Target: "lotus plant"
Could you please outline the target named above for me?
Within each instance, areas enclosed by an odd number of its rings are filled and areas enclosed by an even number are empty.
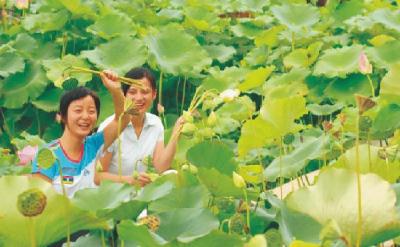
[[[361,73],[367,76],[371,89],[371,93],[372,97],[375,97],[375,91],[370,75],[371,74],[373,69],[372,66],[369,61],[368,58],[364,52],[361,52],[360,56],[359,57],[359,69]]]

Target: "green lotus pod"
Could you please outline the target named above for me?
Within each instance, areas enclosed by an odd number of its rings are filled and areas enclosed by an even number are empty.
[[[185,164],[180,168],[184,171],[188,171],[193,174],[197,174],[198,172],[198,168],[196,166],[192,165]]]
[[[235,172],[233,172],[233,181],[235,186],[239,188],[244,188],[246,185],[245,181],[242,176],[241,176]]]
[[[48,169],[49,168],[53,165],[56,160],[56,159],[55,155],[51,149],[47,148],[43,148],[38,152],[37,159],[38,166],[39,166],[44,169]]]
[[[152,181],[153,181],[160,177],[160,175],[156,173],[146,173],[146,174],[151,180]]]
[[[207,125],[212,126],[214,126],[216,124],[217,118],[217,117],[214,111],[212,111],[208,117],[207,120]]]
[[[35,188],[24,191],[18,196],[17,203],[17,207],[19,212],[23,215],[27,217],[31,217],[39,215],[42,213],[46,206],[47,200],[46,195],[40,190],[36,188]]]
[[[192,134],[197,128],[193,123],[189,122],[188,122],[184,124],[182,128],[181,132],[185,134]]]
[[[193,123],[193,119],[194,121],[193,117],[190,112],[186,111],[183,111],[183,117],[186,123]]]
[[[204,128],[200,130],[198,131],[200,132],[198,132],[200,136],[206,139],[208,139],[212,138],[215,134],[215,131],[214,133],[213,129],[207,127],[205,128]]]
[[[242,234],[245,226],[245,220],[242,214],[236,214],[230,218],[229,223],[229,227],[230,231],[235,233]]]

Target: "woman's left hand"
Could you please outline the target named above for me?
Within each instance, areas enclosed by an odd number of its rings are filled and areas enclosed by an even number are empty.
[[[183,116],[181,116],[176,120],[172,133],[172,135],[179,135],[182,128],[182,127],[186,121],[185,120]]]
[[[112,91],[115,90],[120,90],[121,86],[121,84],[118,80],[118,75],[114,72],[110,70],[105,70],[100,73],[100,75],[101,79],[104,85],[107,89]]]

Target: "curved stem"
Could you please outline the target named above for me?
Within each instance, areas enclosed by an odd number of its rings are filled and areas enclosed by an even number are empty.
[[[283,185],[282,168],[283,164],[282,163],[282,155],[283,141],[282,137],[280,137],[279,148],[280,152],[279,159],[279,168],[280,178],[279,182],[280,190],[280,198],[282,201],[283,195]]]
[[[162,96],[163,80],[163,72],[160,73],[159,86],[158,92],[159,104],[163,105],[162,104]]]
[[[367,73],[367,77],[371,88],[371,93],[372,97],[375,97],[375,90],[371,79],[369,75]]]
[[[118,119],[118,126],[117,130],[118,136],[118,170],[119,180],[122,181],[122,155],[121,138],[120,136],[121,132],[121,128],[122,118],[124,114],[121,114]]]
[[[181,109],[181,114],[182,114],[184,107],[185,98],[186,90],[187,77],[186,76],[184,77],[183,86],[182,96]]]
[[[356,135],[356,167],[357,187],[357,192],[358,210],[358,214],[357,233],[356,246],[359,247],[361,243],[362,233],[362,200],[361,195],[362,197],[361,184],[360,166],[359,147],[359,128],[360,114],[357,114],[357,119],[356,126],[357,130]]]
[[[243,191],[246,203],[246,220],[248,229],[250,229],[250,205],[248,199],[246,188],[243,188]]]
[[[31,247],[36,247],[36,243],[35,230],[35,222],[33,217],[28,217],[29,225],[30,238],[31,242]]]

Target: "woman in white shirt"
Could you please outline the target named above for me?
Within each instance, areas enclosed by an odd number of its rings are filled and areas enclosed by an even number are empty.
[[[164,144],[164,128],[159,117],[153,114],[147,112],[152,105],[157,93],[155,79],[151,72],[147,69],[143,68],[135,68],[127,73],[126,77],[140,80],[145,87],[139,88],[132,86],[121,85],[125,97],[132,100],[136,105],[136,109],[139,115],[133,115],[130,122],[120,135],[121,141],[122,159],[122,176],[118,176],[118,142],[116,141],[108,148],[104,155],[100,160],[102,165],[102,171],[97,174],[95,180],[98,183],[103,180],[111,180],[117,182],[121,182],[143,186],[152,181],[145,173],[146,167],[144,164],[146,159],[150,157],[157,172],[160,173],[170,168],[176,149],[178,138],[172,138],[166,146]],[[173,131],[172,136],[178,137],[181,126],[184,122],[181,116],[176,122]],[[113,119],[112,115],[99,126],[99,131]],[[137,171],[140,175],[133,177],[134,171]]]

